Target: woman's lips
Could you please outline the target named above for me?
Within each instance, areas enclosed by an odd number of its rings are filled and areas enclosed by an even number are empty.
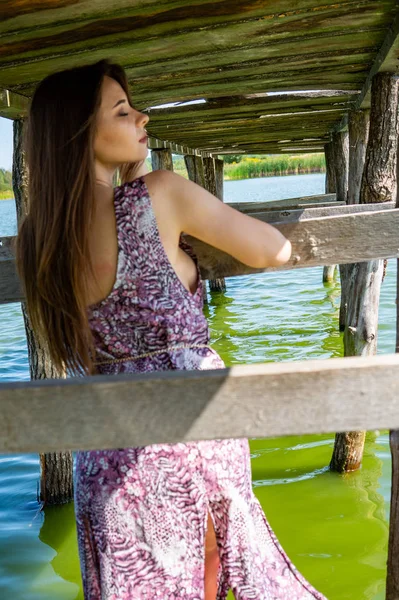
[[[149,136],[145,136],[139,140],[139,143],[147,143],[148,137]]]

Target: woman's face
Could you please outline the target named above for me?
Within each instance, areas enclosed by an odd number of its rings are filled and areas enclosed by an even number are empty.
[[[101,104],[97,115],[94,145],[95,160],[102,165],[111,168],[116,168],[125,163],[137,162],[143,160],[147,157],[147,136],[145,127],[149,120],[148,116],[139,112],[130,106],[126,95],[120,84],[110,77],[104,76],[101,93]]]

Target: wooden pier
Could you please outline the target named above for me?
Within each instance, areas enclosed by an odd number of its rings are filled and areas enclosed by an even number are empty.
[[[311,0],[263,2],[198,0],[194,6],[182,0],[117,0],[106,6],[103,0],[22,2],[11,0],[0,7],[0,115],[14,120],[14,187],[19,219],[27,209],[23,153],[21,147],[23,124],[35,86],[49,73],[109,57],[126,68],[135,107],[148,113],[154,166],[172,169],[171,152],[185,156],[189,177],[223,199],[221,156],[228,154],[271,154],[325,152],[327,170],[326,195],[265,203],[240,203],[232,206],[276,227],[293,242],[292,258],[282,269],[340,265],[342,292],[340,324],[344,333],[345,359],[236,367],[216,372],[155,373],[150,375],[56,379],[50,363],[36,348],[27,324],[32,378],[40,381],[0,384],[0,452],[41,451],[43,465],[56,451],[70,470],[70,450],[238,436],[256,437],[338,431],[332,465],[338,472],[352,467],[347,442],[357,440],[354,456],[361,457],[363,440],[357,433],[370,428],[390,428],[393,472],[387,588],[386,600],[399,600],[399,460],[398,355],[375,357],[379,290],[384,274],[384,259],[399,257],[399,203],[397,195],[399,28],[398,0],[372,0],[365,2],[317,2]],[[196,240],[190,239],[198,256],[203,277],[223,289],[225,277],[259,272]],[[12,238],[0,238],[0,304],[23,301],[14,263]]]

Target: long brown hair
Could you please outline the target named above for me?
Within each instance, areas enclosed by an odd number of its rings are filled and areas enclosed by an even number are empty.
[[[101,87],[104,76],[112,77],[121,85],[130,100],[126,76],[122,67],[104,60],[91,65],[75,68],[50,75],[39,84],[32,99],[25,138],[29,176],[28,193],[28,212],[19,229],[16,244],[16,263],[25,296],[29,319],[38,341],[46,347],[56,369],[73,375],[94,374],[94,346],[87,315],[88,277],[95,279],[89,248],[89,230],[94,212],[94,191],[95,181],[93,144],[96,124],[96,117],[101,101]]]

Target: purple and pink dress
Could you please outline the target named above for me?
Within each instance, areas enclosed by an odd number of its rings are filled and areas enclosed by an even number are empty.
[[[249,446],[244,438],[190,443],[162,444],[113,450],[77,452],[76,461],[75,500],[79,549],[85,600],[204,600],[204,547],[208,512],[213,520],[220,557],[218,600],[224,600],[230,588],[237,600],[307,600],[324,598],[297,571],[277,541],[252,490]],[[95,337],[97,370],[102,374],[140,373],[158,370],[224,368],[224,362],[209,345],[208,325],[203,313],[202,285],[199,274],[197,291],[192,295],[181,282],[168,259],[161,242],[149,192],[143,177],[115,188],[114,199],[118,239],[118,261],[116,282],[108,298],[88,308],[90,326]],[[191,250],[182,239],[181,247],[195,260]]]

